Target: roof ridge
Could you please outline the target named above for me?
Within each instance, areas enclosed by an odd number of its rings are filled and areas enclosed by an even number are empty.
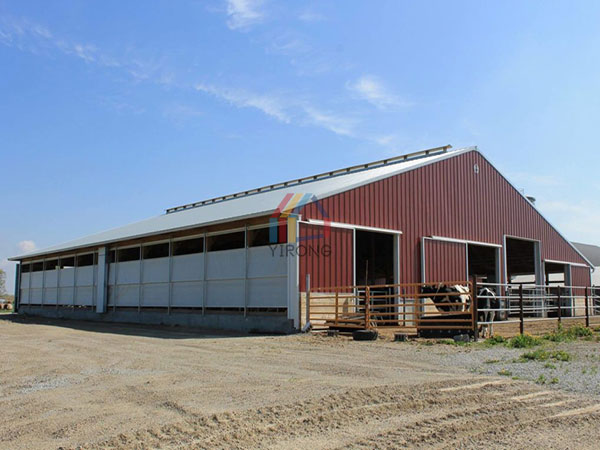
[[[452,147],[450,144],[444,146],[436,147],[376,161],[335,170],[293,180],[278,183],[236,193],[178,206],[166,209],[166,214],[172,213],[232,199],[244,197],[245,196],[301,184],[347,174],[412,160],[439,154],[447,153]]]

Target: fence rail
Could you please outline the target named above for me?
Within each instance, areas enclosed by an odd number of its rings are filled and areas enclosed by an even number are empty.
[[[507,284],[479,283],[475,280],[444,281],[433,283],[390,284],[361,286],[341,286],[310,288],[310,280],[308,277],[304,303],[299,306],[305,312],[304,323],[309,323],[313,329],[333,329],[348,330],[382,328],[397,328],[422,334],[435,331],[458,332],[469,332],[477,338],[481,330],[491,334],[495,325],[518,324],[520,334],[524,332],[528,323],[555,321],[559,323],[576,319],[584,321],[586,326],[596,320],[600,326],[600,288],[575,286],[539,285],[516,283]]]

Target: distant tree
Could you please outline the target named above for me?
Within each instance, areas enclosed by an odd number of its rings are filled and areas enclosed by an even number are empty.
[[[0,295],[5,295],[7,294],[6,289],[6,274],[4,270],[0,269]]]

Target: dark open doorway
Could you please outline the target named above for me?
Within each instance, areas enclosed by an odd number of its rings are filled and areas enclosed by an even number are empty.
[[[474,276],[480,281],[487,283],[498,283],[498,248],[490,246],[472,244],[468,244],[468,271],[469,279]]]
[[[394,268],[394,235],[390,234],[358,230],[356,231],[355,254],[356,285],[376,285],[391,284],[395,283]]]
[[[538,260],[539,260],[538,247],[538,243],[534,241],[512,238],[506,238],[506,257],[507,283],[518,282],[532,284],[540,283]]]

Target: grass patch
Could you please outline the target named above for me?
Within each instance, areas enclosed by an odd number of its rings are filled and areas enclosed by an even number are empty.
[[[512,372],[506,369],[503,369],[499,371],[498,370],[497,374],[503,376],[511,376],[513,375]]]
[[[549,362],[548,362],[544,364],[544,368],[551,369],[556,369],[556,367],[553,363]]]
[[[540,374],[538,378],[537,378],[535,382],[538,384],[542,385],[546,384],[547,380],[547,378],[542,374]]]
[[[550,384],[557,384],[559,381],[560,380],[556,377],[554,377],[550,380]]]
[[[573,341],[579,338],[590,338],[594,335],[592,330],[581,325],[575,325],[568,328],[564,328],[560,323],[557,330],[551,333],[544,335],[543,339],[555,342],[566,342]]]
[[[484,344],[490,346],[501,345],[506,344],[507,340],[504,337],[500,336],[494,336],[489,338],[484,342]]]
[[[519,335],[508,340],[506,344],[508,348],[529,348],[537,346],[542,344],[542,340],[527,334]]]
[[[572,359],[571,355],[563,350],[549,351],[541,349],[537,349],[539,350],[524,353],[520,359],[522,362],[535,361],[546,361],[551,359],[553,360],[566,362]]]

